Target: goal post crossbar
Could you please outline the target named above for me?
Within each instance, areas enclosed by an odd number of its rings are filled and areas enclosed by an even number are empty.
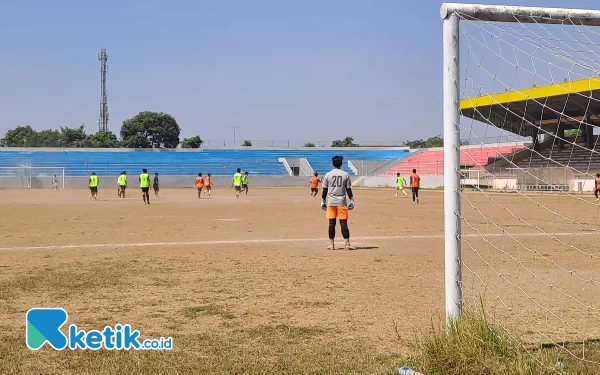
[[[444,156],[444,224],[445,258],[445,299],[446,321],[460,318],[462,314],[463,296],[461,237],[461,202],[460,188],[461,184],[460,155],[460,121],[461,117],[460,104],[460,22],[465,21],[518,23],[523,24],[544,24],[586,26],[600,26],[600,10],[493,5],[444,3],[440,9],[440,15],[443,21],[443,112]]]
[[[453,14],[458,13],[467,20],[472,19],[477,21],[500,22],[537,23],[552,24],[562,24],[566,22],[578,25],[591,26],[600,26],[600,10],[569,9],[564,8],[535,7],[474,4],[449,3],[443,3],[440,10],[441,19],[445,20]]]

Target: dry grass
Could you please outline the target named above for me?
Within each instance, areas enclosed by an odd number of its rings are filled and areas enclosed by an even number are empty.
[[[405,364],[406,356],[420,352],[407,344],[415,333],[429,328],[431,319],[444,315],[443,285],[442,192],[423,192],[420,205],[411,206],[406,198],[393,198],[393,190],[356,190],[357,207],[351,214],[350,229],[353,237],[372,237],[353,241],[363,250],[353,252],[325,250],[326,241],[320,242],[327,230],[322,211],[306,189],[256,189],[236,202],[231,189],[215,190],[212,199],[197,201],[192,190],[165,191],[162,198],[145,207],[137,196],[119,201],[113,191],[101,191],[100,202],[89,202],[85,191],[0,191],[0,312],[0,374],[171,374],[180,373],[217,374],[304,374],[386,374]],[[600,301],[596,284],[582,281],[597,273],[597,260],[573,249],[597,253],[594,235],[564,237],[571,247],[566,247],[547,237],[521,237],[520,243],[507,236],[491,237],[491,243],[470,234],[500,232],[492,223],[501,222],[514,233],[536,232],[523,218],[550,231],[579,233],[580,225],[559,222],[536,204],[513,195],[494,194],[495,199],[521,216],[517,220],[490,199],[473,193],[468,196],[488,217],[462,203],[471,226],[464,225],[465,293],[468,302],[482,295],[492,316],[526,345],[600,337],[597,310],[573,302],[582,301],[593,307]],[[35,353],[25,347],[24,316],[30,307],[64,307],[69,313],[69,322],[87,330],[121,323],[129,323],[145,337],[173,337],[174,349],[168,352],[52,351],[46,347]],[[563,197],[541,196],[538,200],[567,216],[597,227],[597,213],[586,209],[588,204],[566,201]],[[77,248],[25,249],[21,247],[81,245]],[[569,369],[584,363],[572,357],[563,359]],[[548,349],[546,363],[565,352]],[[595,343],[586,346],[586,359],[594,355]],[[238,241],[242,243],[201,243],[196,241]],[[300,239],[292,242],[263,242],[276,239]],[[583,346],[574,344],[576,356]],[[544,282],[562,287],[547,288]],[[559,266],[577,273],[562,272]]]

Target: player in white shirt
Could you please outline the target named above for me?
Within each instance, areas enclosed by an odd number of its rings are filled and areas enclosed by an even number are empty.
[[[328,249],[332,250],[335,249],[334,243],[336,228],[336,220],[339,219],[346,250],[353,250],[357,249],[350,244],[350,235],[347,223],[348,217],[348,211],[354,208],[353,194],[351,188],[351,180],[348,173],[340,169],[343,163],[343,156],[333,156],[332,161],[333,169],[324,176],[322,186],[323,187],[321,208],[326,211],[326,217],[329,221],[329,231],[328,231],[330,242]],[[346,194],[350,200],[350,204],[347,204]]]

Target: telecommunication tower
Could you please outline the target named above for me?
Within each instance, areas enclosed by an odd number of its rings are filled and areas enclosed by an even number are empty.
[[[100,110],[99,117],[98,121],[99,131],[108,131],[108,121],[109,117],[107,101],[106,81],[107,65],[107,58],[106,49],[103,48],[98,55],[98,60],[100,61],[101,81],[101,91]]]

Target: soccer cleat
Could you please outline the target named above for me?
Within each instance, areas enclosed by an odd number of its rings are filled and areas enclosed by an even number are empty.
[[[327,248],[329,250],[334,250],[335,249],[334,244],[330,244]]]
[[[353,246],[349,244],[346,244],[345,246],[345,250],[356,250],[356,247]]]

